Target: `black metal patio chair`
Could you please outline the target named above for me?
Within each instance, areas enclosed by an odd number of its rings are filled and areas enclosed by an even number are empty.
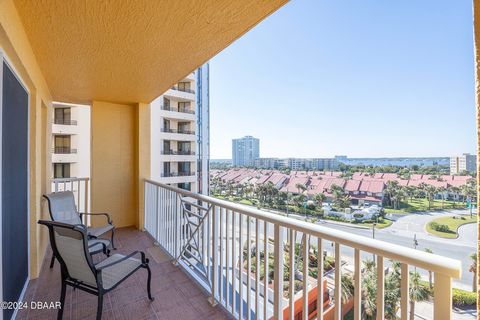
[[[80,224],[75,225],[52,221],[39,220],[39,224],[47,226],[49,231],[50,242],[55,258],[59,261],[61,268],[61,295],[60,299],[61,307],[58,311],[57,319],[62,319],[65,302],[66,286],[68,285],[98,296],[98,304],[97,308],[96,319],[100,320],[102,316],[103,302],[103,298],[105,294],[114,289],[121,283],[134,273],[141,268],[147,269],[147,288],[148,298],[153,301],[154,299],[151,295],[151,272],[149,266],[149,261],[145,256],[144,252],[136,251],[126,256],[119,254],[115,254],[96,264],[93,263],[92,257],[89,251],[87,229],[84,225]]]
[[[76,206],[73,191],[64,191],[62,192],[51,193],[43,196],[48,202],[49,211],[51,219],[55,221],[73,225],[82,224],[82,216],[86,215],[93,216],[104,216],[106,219],[106,224],[99,227],[87,227],[87,233],[91,241],[90,244],[97,243],[102,243],[108,247],[111,245],[112,249],[116,249],[114,245],[114,239],[115,227],[110,217],[107,213],[79,213]],[[109,232],[111,230],[111,240],[100,239],[99,237]],[[91,251],[92,254],[102,252],[98,247],[93,247]],[[51,269],[53,267],[55,258],[52,256],[50,267]]]

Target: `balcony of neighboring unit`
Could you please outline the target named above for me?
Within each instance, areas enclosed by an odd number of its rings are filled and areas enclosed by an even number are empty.
[[[189,74],[185,77],[186,82],[187,81],[193,81],[197,80],[195,78],[195,73],[193,72]]]
[[[162,139],[168,140],[183,141],[195,141],[196,139],[195,131],[184,129],[186,130],[180,129],[163,128],[161,129],[162,135]]]
[[[66,135],[78,134],[79,130],[76,120],[66,119],[54,119],[52,125],[52,133],[55,134],[68,134]]]
[[[195,172],[186,171],[188,172],[162,172],[161,175],[161,179],[162,183],[171,184],[181,183],[192,182],[190,183],[196,182],[197,177]]]
[[[174,86],[167,90],[164,94],[164,96],[168,98],[183,101],[195,101],[196,97],[195,94],[195,90],[186,88],[179,88],[178,86]]]
[[[162,117],[171,119],[187,121],[195,121],[196,119],[195,115],[195,111],[190,109],[184,108],[175,108],[168,106],[162,106],[160,110],[160,114]]]
[[[68,163],[77,162],[78,158],[77,151],[77,149],[68,147],[53,147],[52,150],[52,162],[55,163]]]
[[[161,153],[160,160],[163,162],[192,162],[196,161],[196,158],[195,151],[173,150],[162,150]]]

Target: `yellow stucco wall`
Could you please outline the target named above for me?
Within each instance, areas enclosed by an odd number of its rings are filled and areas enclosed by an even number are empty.
[[[111,215],[115,225],[120,227],[137,225],[138,220],[137,157],[137,105],[128,105],[94,101],[91,108],[91,200],[91,206],[92,212],[107,212]],[[98,225],[101,220],[95,219],[91,222]]]
[[[138,154],[138,205],[138,222],[137,227],[143,230],[144,224],[144,179],[150,178],[151,170],[151,136],[150,105],[140,103],[137,110],[138,114],[138,134],[137,138]]]
[[[30,108],[30,163],[30,201],[29,205],[30,213],[30,278],[37,277],[45,253],[45,249],[47,245],[45,228],[41,228],[36,224],[37,220],[45,216],[45,212],[42,212],[42,194],[46,185],[46,181],[42,181],[42,166],[48,166],[49,159],[42,161],[42,116],[42,102],[45,107],[50,107],[51,96],[45,80],[36,59],[14,4],[11,0],[1,0],[0,5],[0,48],[6,56],[28,88]]]

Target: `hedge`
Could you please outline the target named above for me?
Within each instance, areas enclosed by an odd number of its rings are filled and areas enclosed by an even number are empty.
[[[464,290],[453,288],[453,294],[452,299],[454,307],[455,306],[471,306],[476,305],[476,294],[477,293]]]

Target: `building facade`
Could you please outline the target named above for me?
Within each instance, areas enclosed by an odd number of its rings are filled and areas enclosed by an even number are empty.
[[[184,78],[161,96],[154,100],[151,104],[151,178],[160,182],[176,186],[186,190],[208,194],[209,172],[209,68],[207,63]]]
[[[468,153],[465,153],[459,156],[454,156],[450,158],[450,174],[453,175],[457,175],[462,173],[463,172],[476,172],[477,170],[477,159],[476,155],[472,155]]]
[[[75,177],[84,178],[90,177],[90,106],[64,103],[53,103],[53,119],[51,119],[52,144],[52,166],[53,178],[59,179]]]
[[[249,167],[254,166],[255,160],[259,158],[259,139],[255,138],[251,136],[247,136],[237,139],[232,139],[232,161],[234,167]]]

